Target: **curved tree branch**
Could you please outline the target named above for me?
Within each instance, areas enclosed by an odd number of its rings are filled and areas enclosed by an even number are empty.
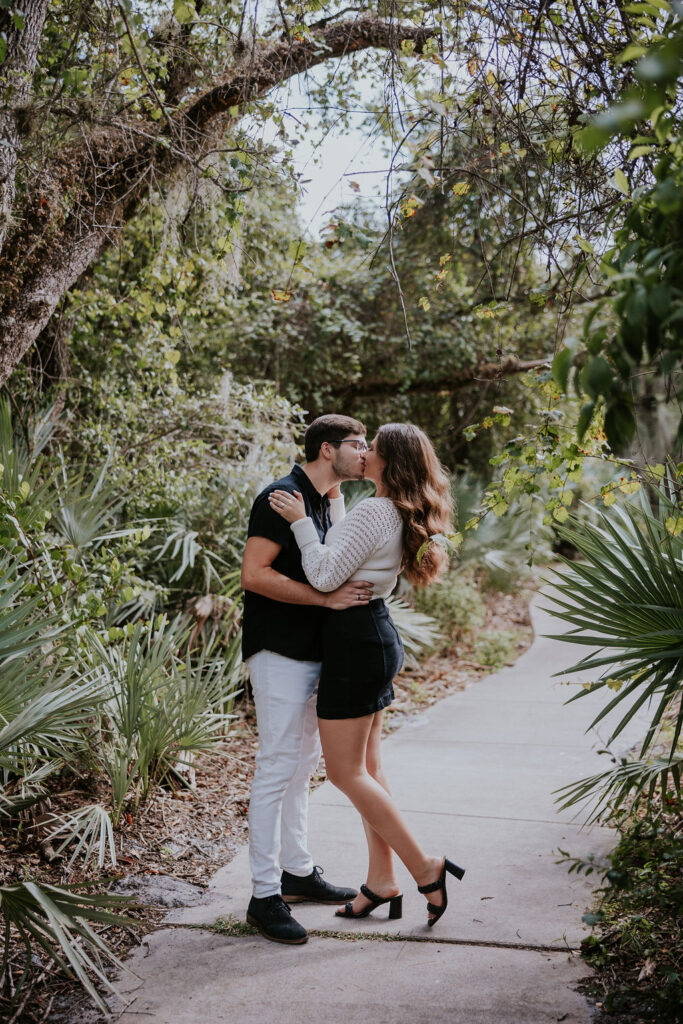
[[[333,391],[333,396],[343,402],[346,399],[382,397],[391,394],[438,393],[449,393],[478,382],[489,382],[536,369],[547,368],[550,364],[548,359],[540,359],[523,361],[509,355],[498,362],[483,361],[477,364],[454,369],[440,377],[410,380],[406,383],[399,380],[393,381],[386,379],[375,380],[368,378],[341,386]]]
[[[28,214],[9,240],[0,262],[0,385],[5,381],[49,320],[60,299],[95,259],[119,237],[121,229],[135,214],[153,182],[167,180],[183,166],[198,161],[217,135],[235,120],[230,112],[238,108],[238,118],[251,102],[293,76],[323,62],[369,48],[387,48],[407,39],[412,40],[418,54],[434,30],[393,24],[369,16],[328,24],[306,38],[263,44],[236,64],[221,82],[180,109],[171,117],[171,125],[160,128],[156,121],[122,121],[96,130],[64,156],[59,166],[53,168],[52,185],[47,194],[37,194]]]

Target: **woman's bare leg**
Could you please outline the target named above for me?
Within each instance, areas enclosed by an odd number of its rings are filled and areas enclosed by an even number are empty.
[[[441,858],[428,857],[411,834],[391,796],[367,770],[367,751],[374,715],[353,719],[319,719],[319,727],[328,777],[334,785],[347,795],[366,822],[401,859],[419,886],[438,879],[443,863]],[[432,902],[438,905],[439,893],[430,896]]]
[[[366,882],[368,888],[379,896],[387,897],[399,894],[399,888],[395,875],[393,853],[391,848],[363,817],[362,820],[368,846],[368,868]],[[368,774],[378,782],[386,792],[391,793],[381,765],[381,733],[384,710],[374,713],[367,744],[365,761]],[[353,909],[355,913],[362,911],[368,904],[366,897],[361,893],[353,901]]]

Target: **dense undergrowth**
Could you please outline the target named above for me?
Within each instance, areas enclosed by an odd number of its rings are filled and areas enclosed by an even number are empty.
[[[583,955],[596,972],[590,991],[600,1004],[608,1020],[629,1021],[675,1022],[683,1019],[683,922],[683,805],[675,793],[669,792],[658,809],[648,808],[645,801],[640,801],[619,824],[619,841],[605,868],[598,907],[584,918],[596,929],[582,944]]]

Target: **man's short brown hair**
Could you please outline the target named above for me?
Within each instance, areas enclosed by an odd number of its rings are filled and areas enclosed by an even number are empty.
[[[350,434],[366,435],[366,429],[363,423],[356,419],[348,416],[336,414],[326,414],[315,419],[307,428],[304,439],[306,462],[313,462],[318,458],[321,445],[326,442],[331,443],[341,441]]]

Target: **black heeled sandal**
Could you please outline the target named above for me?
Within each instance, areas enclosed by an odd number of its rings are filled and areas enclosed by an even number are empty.
[[[422,894],[428,894],[434,892],[440,892],[442,896],[442,904],[438,906],[429,902],[427,903],[428,914],[434,915],[428,918],[428,926],[432,927],[443,915],[447,907],[448,901],[446,886],[446,873],[449,872],[460,880],[464,875],[466,870],[451,862],[448,858],[444,858],[444,863],[439,878],[435,882],[422,886],[418,886],[418,892]]]
[[[402,918],[402,894],[384,898],[377,895],[364,884],[360,885],[360,892],[370,901],[370,905],[359,912],[354,912],[352,902],[347,902],[343,910],[336,910],[335,916],[350,918],[363,918],[367,916],[378,907],[389,902],[389,911],[388,920],[394,920]]]

